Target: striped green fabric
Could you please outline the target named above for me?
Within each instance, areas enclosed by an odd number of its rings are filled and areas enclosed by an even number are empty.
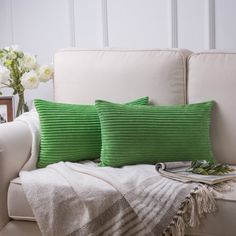
[[[141,164],[153,164],[158,162],[173,161],[199,160],[200,159],[212,160],[213,157],[210,144],[209,131],[213,102],[209,102],[187,105],[161,106],[140,106],[118,105],[103,101],[96,101],[96,107],[100,118],[102,138],[101,166],[105,166],[120,167],[124,165]]]
[[[40,154],[37,167],[44,167],[50,164],[62,161],[67,161],[76,162],[84,160],[92,160],[100,157],[101,147],[101,131],[99,118],[96,109],[94,105],[80,105],[57,103],[36,99],[34,103],[38,113],[39,113],[40,123],[41,141]],[[133,104],[148,105],[148,97],[144,97],[129,103]]]

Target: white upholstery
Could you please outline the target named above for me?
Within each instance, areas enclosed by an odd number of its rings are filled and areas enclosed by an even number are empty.
[[[182,50],[86,50],[75,49],[58,52],[55,56],[55,101],[85,104],[93,103],[95,99],[105,99],[117,102],[127,101],[139,97],[148,95],[155,104],[177,104],[186,102],[186,58],[191,52]],[[207,100],[216,100],[217,106],[214,115],[212,132],[214,152],[218,160],[236,164],[236,150],[233,145],[236,138],[236,126],[234,120],[236,120],[236,111],[234,103],[235,98],[234,91],[236,87],[236,54],[230,53],[201,53],[190,56],[188,68],[188,101],[192,103]],[[15,178],[30,154],[31,135],[25,124],[15,122],[0,125],[0,236],[41,236],[36,222],[31,222],[34,218],[32,211],[25,197],[20,180]],[[189,233],[189,235],[230,236],[236,236],[235,220],[236,216],[236,185],[233,192],[224,194],[217,201],[219,211],[214,215],[210,215],[202,221],[201,227]],[[13,220],[9,221],[8,214]],[[7,188],[10,183],[9,189],[7,194]]]
[[[15,178],[17,179],[12,180],[9,186],[8,193],[8,205],[7,203],[8,209],[8,213],[10,218],[18,220],[22,220],[35,221],[35,218],[31,208],[27,200],[22,187],[21,180],[20,178]]]
[[[10,221],[0,232],[0,236],[42,236],[42,235],[38,227],[36,222],[18,221]]]
[[[201,224],[200,227],[193,230],[192,229],[190,234],[188,235],[195,235],[228,236],[235,236],[236,234],[235,220],[236,218],[236,183],[234,183],[232,187],[232,192],[227,192],[223,194],[218,194],[217,205],[217,209],[216,213],[208,215],[204,218],[201,220]]]
[[[218,211],[214,215],[210,215],[203,219],[200,227],[189,232],[189,235],[206,235],[223,236],[226,228],[227,230],[227,236],[236,236],[236,231],[235,227],[234,222],[236,218],[236,183],[234,183],[232,192],[228,192],[224,194],[218,194],[218,198],[217,203]],[[8,202],[9,216],[14,219],[21,220],[35,221],[33,214],[24,194],[21,183],[21,180],[18,178],[11,181],[10,187],[8,193]]]
[[[231,164],[236,164],[236,97],[236,53],[204,52],[206,53],[198,53],[191,56],[188,65],[188,102],[191,103],[209,100],[216,100],[216,107],[214,111],[212,125],[211,133],[214,155],[218,161]]]
[[[31,141],[32,139],[30,131],[26,124],[18,122],[11,122],[0,125],[0,229],[9,221],[7,209],[7,192],[10,181],[18,176],[19,172],[29,157],[30,155]]]
[[[140,97],[148,95],[152,101],[157,104],[180,104],[186,102],[186,57],[191,53],[186,50],[84,50],[75,49],[71,50],[66,50],[56,53],[54,58],[55,72],[54,86],[55,100],[61,102],[83,104],[91,104],[97,99],[105,99],[116,102],[125,102]]]

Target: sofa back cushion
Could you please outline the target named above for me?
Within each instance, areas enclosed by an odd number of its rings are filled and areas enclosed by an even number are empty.
[[[210,52],[192,54],[189,60],[188,67],[188,102],[191,103],[199,102],[209,100],[214,100],[216,103],[213,114],[211,133],[214,155],[218,161],[231,164],[236,164],[236,53]]]
[[[190,52],[186,50],[90,50],[71,49],[61,51],[55,54],[54,62],[55,68],[54,89],[55,101],[64,103],[85,104],[93,104],[96,99],[100,99],[123,103],[138,97],[149,96],[152,103],[159,104],[182,104],[186,102],[186,59]]]

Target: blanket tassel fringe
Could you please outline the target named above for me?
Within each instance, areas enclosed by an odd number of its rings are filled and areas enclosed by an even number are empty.
[[[201,218],[206,214],[215,212],[216,208],[216,202],[214,196],[213,190],[216,189],[215,190],[219,191],[223,185],[221,186],[210,187],[206,185],[199,185],[198,187],[191,191],[189,195],[187,196],[185,200],[181,205],[177,213],[174,217],[173,219],[162,235],[165,236],[184,236],[185,232],[185,230],[189,227],[193,227],[191,228],[198,226],[200,223],[200,218]],[[221,190],[224,191],[224,189]]]

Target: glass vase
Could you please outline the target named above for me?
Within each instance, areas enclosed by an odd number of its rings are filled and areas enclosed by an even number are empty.
[[[18,102],[16,116],[17,117],[24,113],[24,112],[28,112],[29,110],[27,104],[25,103],[24,94],[23,92],[22,94],[18,94],[18,99],[19,97]]]

